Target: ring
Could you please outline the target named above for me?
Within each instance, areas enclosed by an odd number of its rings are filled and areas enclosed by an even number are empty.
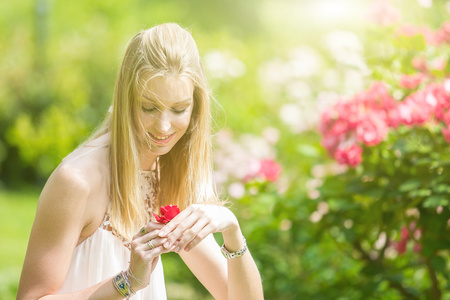
[[[146,234],[146,230],[145,227],[141,227],[143,228],[140,230],[141,235],[142,235]]]
[[[149,245],[150,250],[154,249],[155,247],[152,242],[154,240],[149,240],[151,241],[147,242],[148,247]]]

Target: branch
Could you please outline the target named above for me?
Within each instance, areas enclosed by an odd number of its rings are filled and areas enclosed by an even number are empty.
[[[441,292],[439,288],[439,283],[435,271],[431,265],[430,260],[432,259],[426,259],[425,263],[429,272],[429,274],[431,281],[432,284],[431,289],[431,293],[432,299],[437,300],[441,300]]]
[[[395,281],[390,278],[387,278],[383,276],[384,279],[388,281],[390,286],[395,289],[399,291],[405,298],[405,299],[414,300],[419,300],[419,298],[413,294],[412,294],[403,286],[399,283]],[[357,241],[356,240],[353,244],[354,248],[360,252],[364,260],[371,264],[377,263],[383,266],[381,258],[380,260],[372,260],[368,254],[363,250],[359,242]]]

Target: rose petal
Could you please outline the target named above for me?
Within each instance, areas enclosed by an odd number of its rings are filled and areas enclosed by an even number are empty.
[[[165,218],[169,220],[172,220],[175,216],[179,214],[180,212],[179,208],[175,206],[176,207],[170,207],[168,211],[164,215]]]
[[[161,206],[160,209],[162,215],[166,214],[167,212],[168,205],[164,207]]]

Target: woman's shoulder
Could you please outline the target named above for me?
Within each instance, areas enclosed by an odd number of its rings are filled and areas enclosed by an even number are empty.
[[[96,185],[101,184],[104,178],[106,178],[109,172],[109,138],[105,135],[84,144],[65,157],[59,166],[54,171],[55,176],[57,176],[74,183],[75,184],[85,182],[87,186],[92,189],[95,189]]]
[[[109,147],[82,145],[67,156],[53,172],[49,178],[44,188],[42,195],[48,198],[54,198],[55,194],[59,198],[67,199],[73,196],[75,202],[88,201],[92,196],[97,194],[105,189],[106,180],[109,174],[108,160],[109,152]]]

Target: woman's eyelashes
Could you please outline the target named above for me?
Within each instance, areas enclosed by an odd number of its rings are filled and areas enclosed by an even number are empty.
[[[152,107],[150,108],[142,106],[142,111],[146,112],[147,113],[151,113],[156,111],[157,109],[156,107]]]
[[[156,107],[148,107],[142,106],[142,110],[147,113],[152,113],[158,111],[162,111]],[[172,112],[176,114],[180,114],[184,113],[187,109],[187,106],[186,108],[180,109],[171,109]]]

